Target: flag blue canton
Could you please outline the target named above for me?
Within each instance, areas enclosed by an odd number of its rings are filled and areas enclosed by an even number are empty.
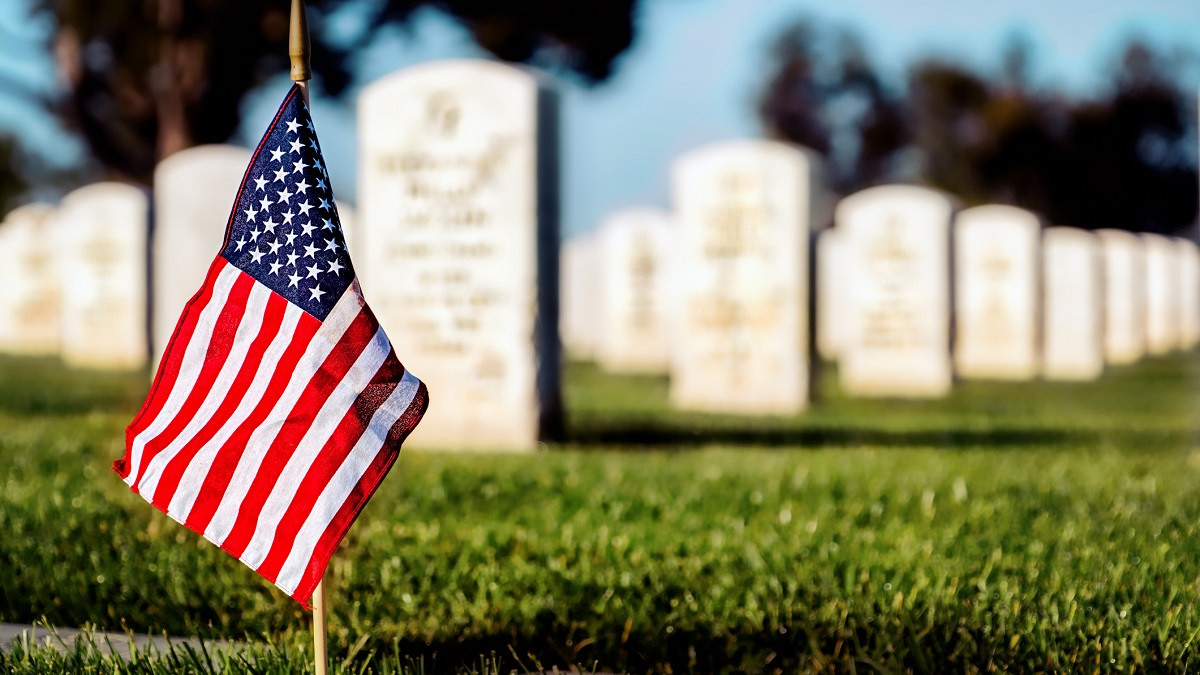
[[[221,254],[226,260],[315,317],[323,321],[353,280],[354,275],[328,177],[310,115],[299,87],[294,86],[260,144],[242,183],[227,231],[226,245]]]

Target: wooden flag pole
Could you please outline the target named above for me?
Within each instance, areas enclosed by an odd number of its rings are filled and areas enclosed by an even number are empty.
[[[308,82],[311,78],[310,51],[310,39],[304,0],[292,0],[291,5],[289,39],[290,77],[300,88],[306,103],[310,102]],[[315,675],[327,675],[327,648],[325,580],[324,576],[315,587],[312,600],[313,608],[313,624]]]
[[[303,89],[306,99],[308,95],[308,82],[311,78],[310,54],[311,50],[310,39],[307,19],[303,0],[292,0],[291,7],[289,39],[290,73],[291,80],[297,83]]]

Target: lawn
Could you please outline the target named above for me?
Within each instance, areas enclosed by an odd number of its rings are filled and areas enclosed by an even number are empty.
[[[801,417],[756,419],[670,411],[664,378],[615,377],[575,364],[565,374],[571,442],[529,455],[404,454],[337,554],[330,574],[332,659],[337,670],[525,671],[574,666],[586,671],[973,671],[1195,671],[1200,618],[1200,442],[1200,356],[1178,355],[1111,370],[1098,383],[964,383],[947,399],[934,402],[861,401],[841,398],[831,372],[819,379],[819,400]],[[108,467],[122,452],[123,430],[146,392],[145,376],[72,372],[51,361],[0,359],[0,620],[240,639],[259,644],[236,657],[237,669],[282,672],[303,668],[309,658],[306,612],[234,560],[130,494]],[[115,667],[95,656],[20,653],[0,659],[0,671]],[[204,656],[175,654],[138,662],[143,670],[206,669]]]

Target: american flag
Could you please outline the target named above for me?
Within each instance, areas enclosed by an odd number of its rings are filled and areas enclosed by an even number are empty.
[[[380,325],[365,302],[349,258],[317,138],[300,88],[293,87],[257,148],[239,189],[221,250],[198,293],[187,304],[161,362],[147,401],[127,430],[126,453],[113,467],[136,494],[237,558],[306,607],[334,550],[392,465],[403,442],[427,407],[427,388],[401,365]]]

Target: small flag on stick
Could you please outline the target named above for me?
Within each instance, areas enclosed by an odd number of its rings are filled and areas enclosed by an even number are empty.
[[[339,542],[391,467],[404,440],[424,414],[428,398],[425,386],[403,367],[364,298],[348,254],[315,131],[300,86],[293,86],[258,146],[235,199],[224,242],[200,290],[186,306],[160,364],[149,397],[127,430],[126,455],[113,466],[130,488],[159,509],[233,555],[308,608],[309,600]]]

